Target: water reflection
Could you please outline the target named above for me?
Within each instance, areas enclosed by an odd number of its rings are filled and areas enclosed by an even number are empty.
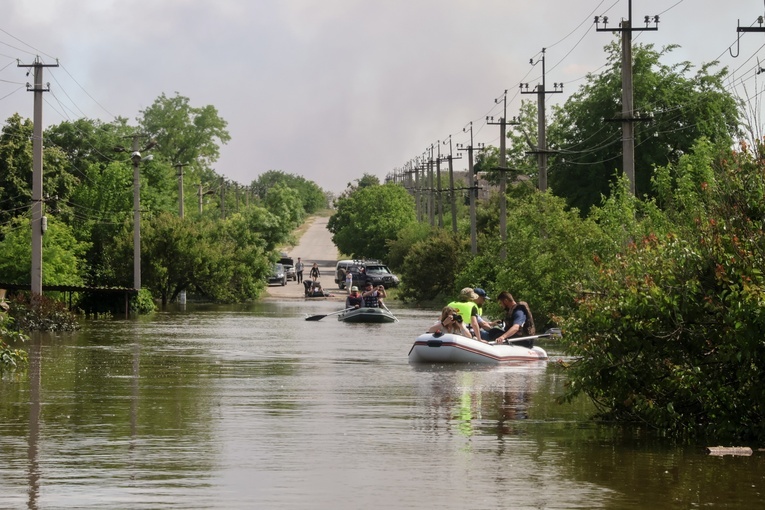
[[[0,381],[0,495],[8,508],[255,508],[640,508],[645,501],[659,508],[719,505],[721,494],[738,502],[758,503],[763,467],[761,457],[710,460],[695,450],[677,450],[590,424],[585,418],[591,409],[584,401],[561,407],[554,402],[566,378],[544,361],[497,366],[410,366],[406,356],[413,340],[428,322],[431,314],[412,310],[394,310],[401,322],[387,325],[349,325],[333,320],[305,322],[304,315],[332,312],[336,303],[300,303],[224,308],[208,307],[167,312],[135,321],[94,321],[74,335],[35,337],[30,344],[30,368],[23,377],[4,375]],[[725,482],[714,493],[712,479]],[[652,492],[636,497],[641,486]],[[555,356],[555,345],[544,347]]]

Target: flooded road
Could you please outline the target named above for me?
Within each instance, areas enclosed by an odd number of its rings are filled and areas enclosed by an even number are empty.
[[[27,373],[5,374],[0,381],[0,509],[107,508],[424,509],[591,508],[754,508],[762,503],[765,473],[764,456],[712,458],[699,447],[675,448],[585,421],[591,407],[585,402],[564,406],[554,403],[566,379],[552,364],[538,362],[499,367],[411,366],[406,357],[413,340],[432,319],[433,313],[394,309],[400,323],[372,325],[339,323],[333,315],[315,323],[303,320],[306,315],[336,312],[338,302],[293,300],[237,308],[199,307],[127,321],[90,321],[76,335],[38,336],[29,344],[31,363]],[[556,344],[542,344],[556,358]]]

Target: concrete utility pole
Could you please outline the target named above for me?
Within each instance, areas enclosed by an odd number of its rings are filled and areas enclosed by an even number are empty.
[[[198,185],[198,210],[200,214],[203,212],[203,197],[206,195],[210,195],[215,193],[215,191],[211,190],[207,190],[203,192],[203,186],[200,182]]]
[[[435,226],[435,212],[434,187],[433,168],[434,164],[433,151],[433,145],[432,143],[429,149],[428,170],[428,189],[429,193],[428,200],[428,209],[429,221],[431,226]]]
[[[632,28],[632,0],[628,1],[628,18],[621,21],[619,28],[607,28],[608,17],[595,16],[596,31],[622,32],[622,114],[620,119],[614,119],[622,122],[623,167],[630,183],[630,191],[634,196],[636,192],[635,182],[634,139],[634,122],[648,120],[635,115],[633,100],[632,43],[632,31],[658,31],[659,16],[645,16],[645,28]],[[651,22],[655,23],[653,27],[648,26]],[[599,27],[602,20],[603,28]]]
[[[179,189],[178,187],[179,195],[179,217],[184,219],[184,198],[183,175],[184,177],[183,167],[190,165],[187,163],[176,163],[175,166],[178,179]]]
[[[499,220],[502,245],[500,253],[500,257],[503,261],[506,257],[507,225],[506,196],[507,181],[506,144],[506,127],[508,123],[506,119],[507,115],[507,101],[506,103],[507,90],[505,90],[501,99],[503,103],[503,116],[499,118],[497,122],[493,121],[493,117],[486,117],[487,125],[500,125],[500,152],[499,156],[500,186],[499,192],[500,208],[500,216]],[[500,98],[495,98],[495,104],[499,104]]]
[[[442,160],[440,145],[441,147],[441,142],[440,140],[436,142],[437,149],[436,166],[436,196],[437,200],[438,222],[438,227],[443,229],[443,201],[441,179],[441,171],[440,167]]]
[[[546,49],[543,47],[541,59],[534,62],[533,58],[529,60],[532,66],[540,62],[542,65],[542,81],[529,92],[527,83],[520,84],[520,88],[521,94],[529,94],[536,93],[538,98],[538,149],[536,152],[538,156],[538,186],[540,191],[545,192],[547,189],[547,158],[548,154],[546,140],[546,107],[545,103],[547,91],[545,81],[546,74],[545,61],[545,55]],[[554,90],[548,93],[563,93],[563,83],[554,83]],[[534,150],[527,153],[533,154]]]
[[[58,62],[54,64],[43,64],[38,56],[33,64],[25,65],[18,62],[17,67],[34,68],[34,85],[27,84],[27,91],[34,92],[33,145],[33,167],[32,200],[31,212],[32,216],[31,227],[31,293],[42,296],[42,237],[47,226],[47,221],[43,213],[43,106],[42,93],[50,90],[48,83],[43,88],[43,67],[58,67]]]
[[[415,191],[416,211],[418,223],[423,221],[422,200],[420,177],[420,172],[422,168],[418,157],[415,161],[413,170],[414,172],[414,183]]]
[[[453,161],[455,159],[461,159],[453,157],[452,138],[450,134],[448,142],[449,144],[449,154],[447,158],[448,162],[449,184],[449,188],[451,212],[452,231],[456,234],[458,230],[457,227],[457,218],[456,197],[454,184]],[[446,144],[445,140],[444,144]]]
[[[188,165],[188,163],[176,163],[175,167],[177,176],[179,181],[179,217],[184,219],[184,199],[183,176],[183,167]],[[179,304],[184,305],[186,304],[186,290],[181,290],[178,297],[179,299]]]
[[[473,153],[474,149],[472,120],[469,125],[470,137],[470,145],[464,149],[458,143],[458,150],[468,150],[468,188],[470,195],[470,207],[471,253],[474,255],[478,254],[477,247],[476,200],[478,191],[477,178],[475,173]],[[467,126],[463,131],[467,132]],[[482,148],[482,143],[480,148]]]
[[[144,135],[132,135],[132,145],[131,160],[133,164],[134,173],[133,178],[134,200],[134,238],[133,242],[134,246],[134,290],[141,290],[141,262],[140,211],[140,175],[139,166],[142,161],[151,161],[152,156],[148,156],[143,159],[139,147],[140,138]],[[143,151],[147,151],[157,144],[151,140],[144,148]]]

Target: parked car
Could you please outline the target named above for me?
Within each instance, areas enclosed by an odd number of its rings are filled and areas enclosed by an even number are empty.
[[[374,285],[382,285],[386,288],[393,288],[398,286],[400,282],[399,278],[391,272],[387,266],[378,262],[367,262],[365,265],[367,280],[371,280]]]
[[[390,271],[388,267],[378,260],[353,260],[345,259],[337,262],[335,274],[335,282],[341,290],[345,288],[345,273],[350,272],[352,276],[352,285],[362,288],[368,279],[375,285],[382,285],[386,288],[397,287],[400,282],[399,278]]]
[[[293,259],[286,254],[282,253],[279,261],[283,266],[286,274],[287,280],[291,280],[296,281],[296,272],[294,267],[294,263]]]
[[[281,284],[282,286],[286,285],[287,281],[286,271],[285,273],[284,266],[280,263],[276,263],[272,272],[268,279],[268,284]]]

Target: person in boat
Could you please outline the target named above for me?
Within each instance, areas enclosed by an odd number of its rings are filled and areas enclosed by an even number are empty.
[[[442,309],[440,320],[437,322],[426,331],[429,333],[447,333],[464,336],[468,338],[474,338],[473,334],[466,327],[458,310],[449,306],[447,306]]]
[[[502,307],[506,312],[504,331],[499,335],[495,337],[496,343],[502,343],[511,338],[529,336],[534,334],[533,318],[526,302],[516,302],[511,294],[507,291],[503,291],[498,295],[497,300]]]
[[[477,309],[477,320],[480,330],[480,337],[484,340],[490,340],[491,331],[500,321],[488,321],[483,318],[483,306],[489,299],[485,290],[481,288],[474,288],[473,290],[477,297],[475,301]]]
[[[447,304],[447,306],[458,310],[465,324],[474,332],[479,332],[480,330],[478,319],[478,308],[475,302],[478,296],[473,290],[474,289],[468,287],[462,289],[457,300]]]
[[[364,305],[364,300],[362,296],[359,292],[358,286],[351,286],[350,289],[350,294],[346,297],[345,309],[353,308],[357,309]]]
[[[318,267],[317,263],[313,263],[313,265],[310,271],[310,276],[315,283],[318,279],[319,279],[320,275],[319,267]]]
[[[368,280],[365,284],[365,290],[362,294],[365,307],[377,308],[382,306],[382,299],[387,297],[384,286],[380,285],[374,287],[372,282]]]

